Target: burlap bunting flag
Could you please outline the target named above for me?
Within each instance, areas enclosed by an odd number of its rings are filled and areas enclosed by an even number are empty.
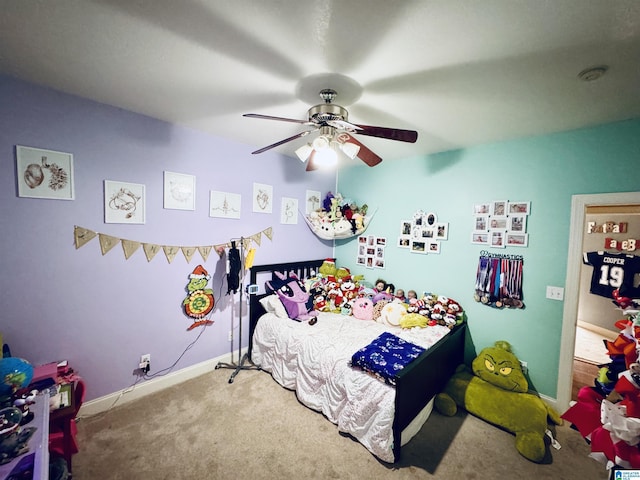
[[[160,246],[156,244],[143,243],[143,249],[147,259],[149,263],[160,250]]]
[[[259,247],[261,243],[261,232],[258,233],[254,234],[251,238],[251,240],[255,242]]]
[[[272,227],[268,227],[267,229],[263,230],[263,232],[267,237],[270,240],[272,240],[272,236],[273,232],[272,231]]]
[[[124,253],[126,259],[128,259],[138,250],[140,246],[140,242],[123,239],[121,241]]]
[[[97,236],[96,232],[87,229],[82,227],[75,226],[74,229],[75,248],[78,249],[87,243],[91,240]]]
[[[196,250],[196,247],[181,247],[184,256],[187,261],[189,264]]]
[[[171,263],[180,249],[180,247],[176,246],[165,246],[161,247],[163,248],[165,255],[169,263]]]
[[[201,246],[197,247],[200,254],[204,261],[206,262],[211,251],[212,247],[213,246]]]
[[[98,235],[102,253],[103,257],[107,253],[121,240],[115,237],[99,233]]]

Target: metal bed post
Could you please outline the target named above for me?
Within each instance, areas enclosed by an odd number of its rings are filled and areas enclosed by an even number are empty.
[[[227,383],[232,383],[237,375],[242,370],[258,370],[261,368],[251,362],[247,352],[240,358],[242,345],[242,311],[244,287],[245,266],[244,249],[244,236],[237,239],[231,239],[231,242],[238,240],[240,241],[240,261],[239,306],[238,311],[239,321],[238,344],[238,362],[234,363],[233,345],[231,352],[231,363],[219,362],[215,367],[215,369],[223,368],[234,369]],[[247,360],[250,364],[246,364]]]

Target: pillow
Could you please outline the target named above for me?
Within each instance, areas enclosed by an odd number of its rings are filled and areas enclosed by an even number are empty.
[[[267,313],[273,313],[277,316],[281,318],[289,318],[286,311],[284,306],[279,298],[276,294],[271,294],[260,299],[260,302]]]

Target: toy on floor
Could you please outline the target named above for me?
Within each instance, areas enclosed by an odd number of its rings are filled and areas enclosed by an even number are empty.
[[[537,463],[543,462],[547,451],[545,440],[548,430],[548,422],[559,425],[563,423],[559,414],[535,394],[528,392],[528,383],[522,371],[519,360],[511,351],[510,345],[505,341],[497,341],[494,346],[483,349],[472,363],[472,374],[465,365],[461,365],[445,387],[444,391],[436,396],[435,407],[443,415],[454,416],[459,406],[475,416],[515,434],[517,451],[526,458]]]

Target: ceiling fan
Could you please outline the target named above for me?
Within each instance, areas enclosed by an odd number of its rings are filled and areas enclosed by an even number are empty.
[[[358,157],[369,166],[373,167],[383,161],[380,157],[355,138],[353,134],[370,136],[411,143],[415,143],[419,134],[415,131],[349,123],[347,110],[333,102],[337,95],[337,91],[330,89],[324,89],[319,92],[320,98],[325,102],[311,107],[308,111],[308,120],[301,120],[250,113],[242,115],[246,117],[273,120],[296,123],[314,128],[302,132],[252,152],[254,154],[259,154],[278,146],[319,131],[319,136],[309,143],[302,146],[296,150],[296,154],[302,162],[308,160],[306,171],[314,170],[322,165],[324,153],[334,153],[339,150],[352,158]]]

